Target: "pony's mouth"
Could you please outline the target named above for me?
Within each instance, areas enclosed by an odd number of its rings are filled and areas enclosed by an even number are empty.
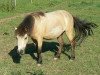
[[[19,55],[23,55],[25,53],[24,50],[19,50],[21,51],[17,51],[17,52]]]

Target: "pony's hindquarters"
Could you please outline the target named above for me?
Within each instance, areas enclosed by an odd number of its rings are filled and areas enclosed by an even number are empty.
[[[70,28],[66,30],[66,34],[68,38],[71,45],[71,54],[70,59],[74,60],[75,58],[75,44],[74,33],[74,29],[72,25],[71,27],[68,27]]]
[[[74,60],[75,58],[75,41],[74,36],[75,38],[74,29],[74,22],[73,17],[70,13],[66,12],[64,17],[65,19],[66,26],[66,30],[65,31],[71,45],[71,54],[70,59]]]

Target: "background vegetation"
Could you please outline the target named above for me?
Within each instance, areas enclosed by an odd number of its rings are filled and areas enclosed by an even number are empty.
[[[62,53],[61,57],[62,58],[56,61],[53,60],[54,53],[56,46],[56,40],[52,40],[47,43],[47,41],[45,41],[42,55],[43,57],[43,64],[41,67],[37,67],[36,62],[36,60],[35,60],[32,52],[34,52],[36,56],[36,51],[33,49],[31,48],[34,48],[31,39],[29,42],[28,49],[26,50],[26,54],[21,57],[16,54],[16,42],[17,42],[14,35],[14,27],[18,26],[21,21],[22,21],[24,16],[19,16],[22,14],[23,14],[36,11],[44,11],[44,12],[48,11],[52,11],[60,9],[66,10],[70,12],[70,13],[83,19],[85,19],[91,21],[95,23],[99,26],[100,22],[100,1],[98,0],[33,0],[33,3],[30,2],[30,0],[17,0],[17,4],[15,8],[12,7],[14,6],[10,4],[10,0],[0,0],[0,41],[0,75],[100,75],[100,48],[99,50],[100,44],[100,27],[99,27],[94,30],[94,34],[92,37],[88,37],[81,45],[76,48],[76,58],[73,62],[69,61],[69,59],[67,55],[70,54],[69,46],[65,49],[65,53]],[[65,35],[63,37],[65,41],[66,44],[68,44],[68,41]],[[16,16],[18,17],[15,17]]]

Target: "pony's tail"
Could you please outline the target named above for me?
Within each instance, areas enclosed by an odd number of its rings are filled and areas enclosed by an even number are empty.
[[[80,43],[78,44],[80,45],[84,39],[88,36],[91,36],[93,33],[93,28],[96,28],[98,26],[94,23],[83,20],[78,19],[80,18],[74,17],[73,16],[74,21],[75,35],[75,41]]]

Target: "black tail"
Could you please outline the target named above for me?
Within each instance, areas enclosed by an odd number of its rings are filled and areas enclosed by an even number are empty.
[[[73,16],[74,21],[75,35],[75,39],[77,43],[79,40],[79,44],[83,42],[82,41],[88,36],[91,36],[93,34],[93,30],[92,29],[97,27],[98,26],[94,23],[83,20],[78,19],[80,18],[74,17]]]

